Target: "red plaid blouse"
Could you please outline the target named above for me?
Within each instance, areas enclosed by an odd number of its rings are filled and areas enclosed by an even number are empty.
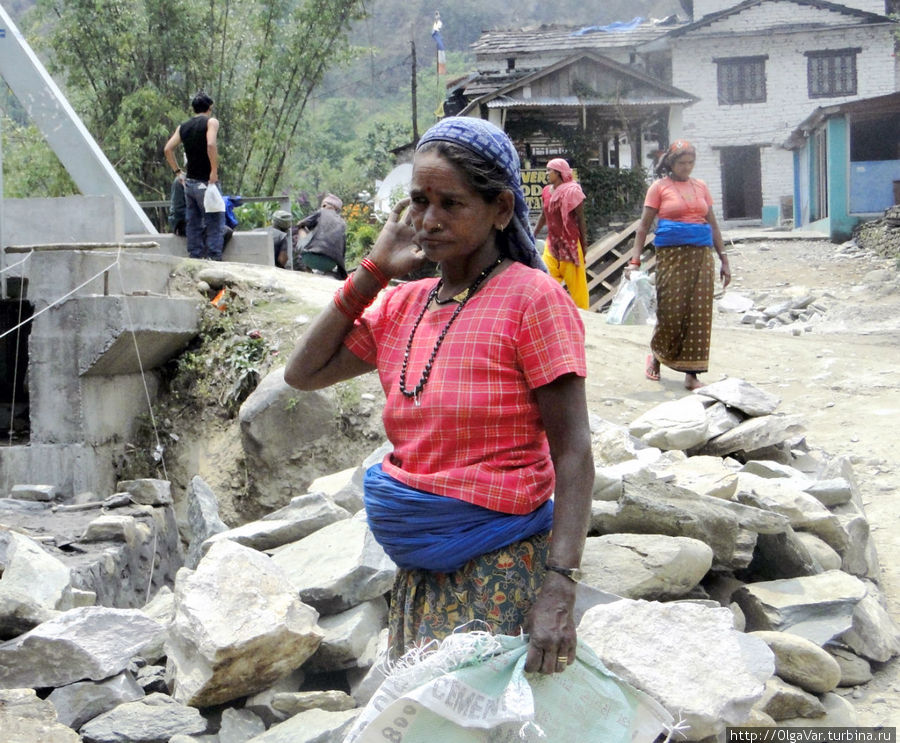
[[[394,450],[383,462],[384,472],[412,487],[507,513],[529,513],[552,496],[555,479],[547,441],[533,390],[569,372],[586,377],[583,322],[574,304],[554,278],[516,262],[487,281],[461,311],[439,349],[427,384],[419,397],[420,406],[399,391],[400,369],[412,326],[437,279],[412,282],[390,290],[380,303],[368,310],[345,339],[345,345],[357,356],[376,367],[387,397],[382,419]],[[456,306],[452,303],[425,314],[414,336],[405,387],[414,389],[438,337]]]

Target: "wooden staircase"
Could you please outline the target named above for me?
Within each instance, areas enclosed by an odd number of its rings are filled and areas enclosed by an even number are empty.
[[[598,312],[604,311],[613,298],[625,267],[629,261],[635,233],[641,220],[636,220],[621,231],[609,234],[593,244],[588,250],[585,256],[585,263],[590,301],[590,310]],[[642,267],[645,271],[655,267],[655,254],[644,260]],[[654,233],[650,232],[645,242],[645,246],[653,241]]]

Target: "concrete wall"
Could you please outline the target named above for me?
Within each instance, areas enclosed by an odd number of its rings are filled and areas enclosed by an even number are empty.
[[[46,484],[56,486],[64,497],[68,498],[76,494],[88,491],[104,496],[115,491],[116,479],[114,461],[122,446],[94,446],[86,444],[73,444],[65,445],[33,443],[28,445],[4,447],[0,451],[0,482],[13,484]]]
[[[250,231],[246,232],[235,232],[225,247],[223,253],[223,260],[227,262],[236,262],[260,265],[274,266],[274,246],[271,234],[267,231]],[[186,258],[188,254],[186,238],[169,233],[161,233],[156,235],[130,235],[125,238],[126,243],[138,243],[150,241],[158,243],[158,251],[162,254]]]
[[[5,246],[66,243],[121,243],[124,238],[124,220],[121,202],[113,196],[71,196],[56,198],[5,199],[3,207],[4,223],[2,233]]]
[[[147,414],[159,384],[154,369],[178,352],[198,331],[200,297],[171,297],[168,284],[171,268],[179,259],[157,253],[152,253],[143,246],[106,246],[96,249],[45,247],[7,255],[28,257],[20,275],[28,279],[28,298],[36,310],[28,343],[28,369],[31,441],[29,446],[0,447],[0,473],[11,483],[44,483],[57,485],[67,497],[84,490],[100,493],[114,492],[115,466],[141,415]]]
[[[696,146],[698,153],[694,176],[706,181],[721,215],[722,193],[719,152],[724,147],[751,145],[760,147],[763,206],[779,206],[781,197],[793,194],[793,156],[781,147],[795,127],[818,107],[894,92],[895,87],[895,67],[893,57],[893,40],[890,27],[839,27],[798,32],[771,31],[771,18],[777,15],[785,23],[799,22],[800,7],[790,2],[771,2],[762,4],[767,13],[756,18],[767,27],[758,36],[718,37],[705,32],[675,38],[673,48],[673,84],[698,96],[701,100],[684,110],[681,127],[670,129],[670,139],[685,137]],[[807,92],[807,51],[859,47],[863,50],[857,56],[858,95],[849,97],[810,99]],[[718,104],[717,58],[767,55],[766,68],[767,101],[761,103],[726,105]],[[817,15],[803,16],[808,21],[838,16],[846,25],[847,17],[828,11],[816,10]],[[751,26],[737,21],[743,16],[745,22],[752,14],[746,13],[729,22],[729,28],[747,33]],[[720,31],[720,24],[715,23],[709,28]],[[802,8],[803,14],[816,9]]]

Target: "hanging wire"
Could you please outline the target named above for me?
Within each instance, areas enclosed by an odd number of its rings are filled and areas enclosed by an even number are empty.
[[[129,298],[125,289],[125,284],[121,269],[121,247],[115,264],[117,268],[128,325],[137,358],[152,428],[156,444],[154,459],[158,458],[163,470],[164,479],[169,480],[164,455],[164,448],[161,443],[158,428],[153,410],[152,403],[135,331],[135,326],[131,312]]]
[[[20,329],[45,312],[57,306],[93,281],[107,274],[113,267],[117,269],[128,326],[134,346],[156,445],[155,453],[162,467],[164,479],[169,480],[166,466],[163,447],[160,440],[159,433],[152,406],[152,402],[136,335],[134,322],[121,268],[122,248],[120,245],[113,262],[71,290],[26,319],[22,320],[25,291],[20,287],[17,325],[0,334],[0,339],[16,332],[16,341],[15,364],[13,378],[13,392],[11,405],[9,431],[9,441],[12,445],[16,387],[20,349]],[[23,259],[0,270],[0,275],[26,262],[32,257],[34,250],[30,250]],[[147,586],[145,603],[149,601],[152,588],[154,558],[151,563]],[[152,551],[155,556],[158,542],[158,528],[154,523],[154,538]],[[8,492],[11,473],[7,468],[6,477],[6,489]],[[27,275],[22,277],[22,288]]]
[[[32,321],[45,312],[60,304],[65,300],[96,279],[101,277],[105,273],[118,264],[118,257],[117,260],[64,295],[46,306],[21,323],[0,334],[0,340],[24,325]]]
[[[5,273],[11,269],[23,264],[31,258],[34,253],[34,249],[30,249],[23,259],[16,263],[10,265],[0,270],[0,274]]]
[[[16,399],[21,343],[21,332],[17,332],[15,338],[15,349],[12,382],[12,393],[10,407],[10,414],[8,436],[8,445],[12,447],[14,435],[14,424],[16,405]],[[21,328],[24,324],[22,318],[24,305],[25,287],[27,278],[27,274],[23,273],[20,277],[19,295],[18,299],[17,328]],[[7,492],[9,489],[7,482]]]
[[[129,331],[131,335],[140,372],[150,419],[156,443],[154,454],[158,456],[159,461],[162,467],[164,479],[169,480],[165,461],[164,448],[161,443],[153,409],[152,403],[135,331],[135,324],[132,317],[129,296],[126,290],[121,268],[121,248],[120,246],[116,264]],[[159,536],[159,525],[153,519],[153,542],[149,566],[145,596],[145,604],[150,602]]]
[[[10,405],[10,414],[8,434],[8,446],[12,447],[15,432],[14,427],[19,364],[21,340],[21,333],[17,332],[15,339],[15,348],[12,387],[12,395]],[[19,301],[18,305],[17,328],[21,328],[25,323],[21,320],[24,306],[25,287],[28,276],[27,269],[20,274]],[[19,261],[0,270],[0,274],[27,263],[34,253],[33,248]],[[12,472],[10,468],[6,468],[4,486],[6,492],[10,492]]]

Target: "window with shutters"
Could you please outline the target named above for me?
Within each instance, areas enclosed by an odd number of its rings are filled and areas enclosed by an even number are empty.
[[[717,64],[718,76],[718,101],[720,105],[766,102],[766,83],[765,70],[766,56],[756,56],[754,57],[742,57],[726,58],[714,60]]]
[[[806,53],[808,64],[808,92],[810,98],[833,97],[851,95],[857,95],[857,73],[856,58],[861,49],[856,49],[826,50]]]

